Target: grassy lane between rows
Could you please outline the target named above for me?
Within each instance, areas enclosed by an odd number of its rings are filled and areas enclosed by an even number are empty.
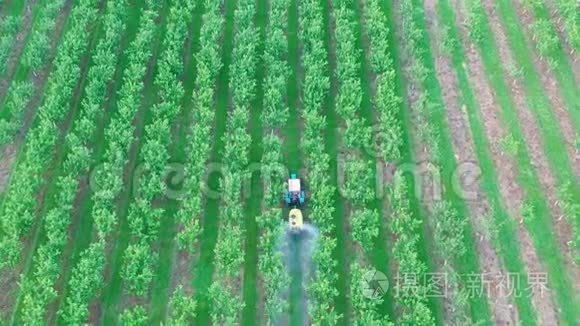
[[[0,76],[3,77],[8,67],[8,63],[13,49],[18,41],[17,36],[23,26],[24,9],[26,8],[27,1],[23,0],[13,0],[7,8],[6,14],[0,18]]]
[[[346,291],[344,282],[339,285],[338,279],[344,280],[345,275],[338,266],[335,256],[337,247],[337,231],[335,217],[341,219],[343,214],[336,214],[336,210],[342,208],[337,206],[337,189],[331,182],[337,179],[332,177],[331,160],[337,161],[327,150],[329,142],[333,141],[336,129],[329,127],[333,119],[325,115],[328,103],[333,103],[330,93],[330,80],[327,47],[331,45],[325,40],[332,34],[326,33],[328,18],[326,1],[308,0],[299,4],[300,39],[302,51],[303,73],[302,112],[303,130],[300,143],[306,168],[305,178],[308,182],[309,196],[309,206],[308,218],[319,230],[316,247],[313,253],[313,261],[316,274],[306,288],[310,318],[320,324],[339,324],[345,308],[345,299]],[[326,141],[326,136],[332,137]]]
[[[229,83],[230,111],[227,116],[224,153],[222,158],[223,162],[221,167],[222,179],[220,186],[220,222],[218,236],[214,252],[214,263],[216,267],[208,297],[212,324],[230,324],[239,323],[244,309],[243,292],[239,290],[243,285],[243,276],[244,254],[239,253],[246,239],[246,230],[244,230],[244,197],[251,193],[247,186],[249,161],[252,141],[252,137],[248,130],[253,102],[256,98],[256,77],[258,61],[257,49],[259,44],[259,30],[255,27],[256,9],[255,0],[240,0],[234,14],[235,41],[232,53],[231,72]]]
[[[176,284],[169,304],[169,324],[192,324],[198,311],[189,275],[191,279],[195,279],[195,268],[199,253],[200,220],[203,213],[202,200],[207,193],[204,188],[205,174],[213,142],[207,140],[212,138],[212,134],[215,115],[214,107],[217,78],[222,66],[221,59],[221,50],[225,21],[220,0],[214,0],[205,3],[202,26],[199,32],[198,44],[194,45],[196,55],[189,58],[195,66],[191,72],[196,75],[191,86],[186,83],[186,94],[184,115],[182,128],[179,132],[184,142],[183,154],[184,160],[183,177],[180,181],[178,173],[176,187],[182,181],[179,196],[181,201],[176,214],[177,230],[174,241],[179,245],[174,254],[180,259],[174,263],[172,285]]]
[[[465,202],[453,190],[453,174],[456,170],[457,164],[445,118],[445,106],[443,101],[441,88],[435,72],[429,37],[426,31],[425,18],[420,3],[402,1],[398,4],[400,12],[396,15],[396,19],[400,19],[400,36],[404,45],[403,49],[409,60],[402,64],[407,70],[408,82],[413,86],[408,92],[415,126],[413,139],[422,146],[423,156],[430,168],[431,173],[435,172],[440,180],[442,192],[437,191],[427,197],[425,209],[430,211],[429,231],[433,238],[431,245],[438,264],[437,270],[445,275],[445,292],[448,310],[445,317],[448,322],[455,323],[470,320],[474,322],[491,323],[490,309],[487,300],[484,296],[464,296],[462,290],[465,286],[463,276],[480,272],[471,225],[468,221]]]
[[[160,226],[159,241],[159,259],[151,292],[150,315],[149,320],[150,324],[160,324],[165,322],[169,304],[170,285],[172,270],[176,231],[176,216],[179,206],[179,198],[170,197],[168,201],[165,214]],[[195,58],[199,48],[200,31],[203,24],[202,18],[205,8],[204,2],[198,2],[195,7],[191,21],[189,41],[184,53],[184,69],[180,77],[184,92],[181,115],[174,127],[173,144],[171,150],[171,163],[183,163],[185,159],[185,153],[187,141],[187,132],[191,123],[192,101],[192,94],[197,74],[197,62]],[[166,175],[168,184],[169,192],[173,192],[172,186],[179,186],[170,182],[173,175]],[[171,170],[171,172],[180,172]]]
[[[152,118],[151,111],[157,101],[159,86],[155,84],[154,79],[158,69],[158,58],[163,49],[163,40],[166,34],[170,3],[165,3],[161,5],[157,4],[160,13],[156,27],[154,40],[151,44],[152,48],[152,55],[148,62],[147,73],[143,82],[143,96],[138,114],[134,121],[137,137],[131,147],[128,162],[124,170],[128,172],[128,177],[116,205],[119,220],[117,234],[112,249],[108,265],[109,273],[105,278],[107,282],[98,301],[102,307],[101,321],[105,324],[118,324],[122,310],[124,293],[127,288],[123,278],[123,270],[125,258],[125,252],[130,243],[131,233],[128,216],[130,203],[136,198],[139,185],[143,180],[136,179],[144,176],[142,172],[143,166],[139,166],[139,153],[143,145],[145,138],[144,132],[145,128],[150,122]]]
[[[404,164],[417,162],[415,145],[413,142],[411,128],[410,104],[406,97],[406,88],[409,86],[404,78],[401,64],[404,59],[402,56],[402,50],[397,40],[395,25],[395,9],[393,4],[388,2],[381,2],[381,8],[387,20],[387,37],[391,56],[394,63],[395,77],[394,87],[397,95],[402,100],[400,106],[397,117],[402,123],[401,156],[400,161]],[[424,263],[426,268],[425,273],[433,273],[436,269],[434,257],[430,254],[428,229],[426,221],[427,217],[426,213],[421,207],[420,199],[415,194],[415,189],[421,185],[416,180],[410,176],[403,175],[402,183],[406,185],[405,190],[408,194],[408,203],[401,206],[408,206],[404,210],[408,209],[408,213],[419,223],[421,232],[417,235],[418,261],[419,264]],[[429,307],[433,314],[436,324],[443,324],[444,317],[443,304],[441,300],[435,296],[427,296]]]
[[[568,59],[566,50],[556,32],[556,27],[551,20],[551,16],[547,5],[541,1],[524,1],[524,5],[532,12],[536,19],[534,25],[520,27],[529,29],[533,36],[532,42],[536,45],[535,48],[541,58],[546,61],[557,79],[560,91],[576,129],[576,134],[580,137],[580,91],[575,79],[572,63]],[[515,5],[511,3],[507,3],[507,8],[511,10],[507,14],[506,19],[516,19]]]
[[[158,15],[157,11],[151,8],[151,2],[147,2],[148,10],[144,11],[139,26],[139,30],[129,49],[129,63],[123,74],[123,84],[119,93],[118,109],[105,130],[104,137],[107,141],[107,148],[103,162],[91,176],[94,204],[90,213],[94,220],[95,231],[90,246],[81,253],[78,263],[73,267],[67,287],[66,299],[60,305],[58,315],[63,324],[82,324],[90,317],[92,321],[100,318],[101,309],[95,311],[89,307],[99,294],[105,282],[104,278],[107,256],[110,252],[107,243],[118,223],[116,207],[117,198],[123,190],[123,170],[129,160],[130,148],[136,137],[133,122],[139,114],[141,101],[141,94],[143,90],[147,64],[152,54],[152,49],[148,46],[154,43],[155,27],[155,19]],[[91,311],[96,313],[89,317]]]
[[[106,38],[105,32],[117,34],[122,33],[123,25],[118,23],[125,8],[122,4],[116,8],[109,2],[104,25],[99,18],[92,28],[91,42],[87,49],[81,65],[81,78],[75,91],[75,95],[71,105],[72,110],[71,123],[63,133],[67,136],[61,149],[57,150],[54,176],[48,184],[45,195],[47,199],[40,212],[41,220],[36,232],[35,239],[39,239],[35,257],[29,256],[22,285],[21,294],[18,298],[18,303],[22,303],[22,313],[16,306],[12,322],[29,324],[43,321],[48,304],[56,297],[52,292],[59,278],[60,265],[67,266],[67,261],[61,258],[73,243],[67,244],[68,230],[74,220],[71,215],[75,203],[81,176],[90,169],[93,152],[86,148],[96,141],[97,133],[104,128],[101,110],[101,104],[105,101],[107,86],[114,72],[116,61],[110,57],[115,55],[120,38]],[[108,78],[96,70],[110,70]],[[85,125],[88,121],[93,125],[92,129]],[[84,158],[80,153],[85,151],[88,158]],[[54,311],[48,311],[49,318]],[[53,270],[46,266],[56,266]],[[97,47],[100,51],[94,51]],[[98,52],[98,56],[92,54]],[[106,50],[110,51],[105,55]],[[23,320],[19,321],[20,316]]]
[[[65,252],[63,265],[58,287],[61,293],[52,305],[59,308],[64,298],[66,297],[68,281],[71,274],[71,267],[77,265],[79,261],[81,253],[88,248],[91,242],[94,222],[91,212],[93,201],[91,197],[92,187],[93,186],[91,178],[93,169],[103,161],[106,142],[103,141],[104,137],[105,129],[98,130],[95,139],[99,140],[94,143],[94,164],[89,172],[84,176],[85,180],[81,185],[82,192],[88,192],[76,204],[73,213],[73,219],[78,220],[78,224],[74,229],[72,233],[72,246],[69,253]],[[128,46],[135,37],[139,21],[139,17],[143,6],[142,2],[135,2],[135,4],[129,4],[125,17],[126,31],[121,40],[120,58],[116,70],[111,87],[108,92],[108,97],[107,101],[103,107],[104,113],[102,122],[103,126],[107,126],[117,111],[115,103],[117,102],[122,83],[123,72],[127,66],[129,57],[127,52]],[[51,315],[48,319],[52,321],[57,316]]]
[[[65,0],[59,0],[59,2],[47,4],[41,1],[34,4],[30,25],[31,31],[20,40],[21,44],[18,48],[22,53],[18,52],[11,54],[16,61],[9,67],[0,83],[0,134],[0,148],[7,144],[12,142],[16,151],[20,150],[20,144],[28,131],[42,100],[42,96],[47,79],[52,70],[53,66],[43,59],[49,56],[53,56],[56,52],[65,23],[68,17],[68,9],[61,15],[57,14]],[[39,43],[38,39],[43,37],[44,48],[39,53],[35,53],[35,63],[33,76],[27,72],[33,68],[28,68],[26,73],[15,76],[15,72],[25,66],[30,67],[30,53],[35,50],[35,46]],[[43,23],[35,24],[38,15]],[[54,31],[58,24],[60,30]]]
[[[380,217],[380,226],[389,230],[379,229],[379,236],[377,240],[381,241],[381,233],[388,233],[389,240],[383,239],[382,246],[386,245],[391,259],[388,265],[391,288],[389,300],[393,300],[391,304],[396,312],[391,315],[391,320],[409,324],[429,324],[434,322],[433,313],[428,305],[427,288],[424,284],[418,284],[416,292],[400,291],[399,277],[408,273],[426,273],[427,267],[420,257],[421,221],[410,212],[410,195],[407,180],[396,174],[391,181],[385,177],[385,169],[390,165],[397,165],[403,156],[404,142],[401,115],[402,101],[397,89],[397,75],[395,63],[392,58],[389,36],[388,20],[384,13],[379,0],[370,0],[363,4],[359,2],[359,20],[361,24],[361,32],[364,38],[362,45],[368,44],[366,50],[367,70],[366,74],[373,79],[368,86],[372,95],[375,123],[367,150],[380,165],[380,173],[376,173],[380,179],[376,180],[378,197],[384,199],[383,213]]]
[[[298,0],[290,0],[287,13],[287,43],[288,59],[290,70],[287,82],[287,103],[289,111],[288,119],[284,133],[284,161],[289,171],[299,171],[303,168],[302,157],[299,144],[300,144],[300,99],[301,87],[300,79],[301,54],[299,40],[299,23]]]
[[[339,153],[339,148],[338,139],[340,139],[339,132],[338,118],[336,114],[336,99],[339,86],[336,77],[336,58],[334,52],[334,23],[331,16],[331,0],[321,0],[321,7],[325,32],[324,39],[324,45],[327,55],[326,59],[328,64],[326,74],[329,77],[330,85],[329,91],[326,95],[323,108],[326,121],[326,126],[324,132],[325,150],[329,157],[329,184],[334,190],[332,201],[335,210],[332,215],[334,224],[334,234],[336,237],[336,247],[334,251],[334,258],[337,262],[336,271],[337,275],[336,286],[338,290],[338,294],[335,298],[334,307],[337,314],[342,316],[340,323],[347,325],[349,322],[348,318],[349,312],[349,282],[348,269],[349,265],[348,256],[346,251],[347,241],[345,225],[346,214],[344,209],[343,200],[338,190],[338,183],[339,169],[338,165]]]
[[[301,57],[299,45],[299,25],[298,0],[290,0],[287,15],[287,56],[290,69],[287,81],[287,93],[288,117],[285,128],[283,132],[284,137],[283,150],[284,163],[289,172],[296,173],[301,177],[303,168],[302,155],[300,148],[300,114],[299,110],[300,104],[300,61]],[[291,273],[290,277],[289,292],[289,315],[291,325],[303,325],[305,321],[303,319],[304,313],[301,309],[301,299],[303,291],[303,275],[298,268],[296,273]],[[296,246],[296,250],[300,249]]]
[[[214,271],[214,251],[216,244],[219,230],[220,196],[216,195],[220,188],[220,182],[221,178],[220,171],[208,171],[207,193],[202,224],[202,233],[200,237],[200,257],[194,269],[193,286],[195,293],[195,299],[198,304],[197,314],[195,324],[202,325],[209,325],[211,307],[208,301],[208,294]],[[217,84],[214,125],[213,134],[214,143],[209,162],[211,165],[223,163],[221,159],[224,151],[225,144],[224,137],[226,129],[226,122],[228,114],[230,66],[232,58],[234,30],[234,14],[238,1],[225,1],[225,26],[222,43],[222,67],[219,73]]]
[[[497,5],[499,16],[507,36],[509,45],[513,53],[517,66],[521,68],[524,78],[520,78],[527,94],[526,99],[527,106],[533,114],[541,134],[545,155],[551,167],[552,174],[555,179],[556,188],[558,199],[567,206],[573,205],[573,198],[580,198],[580,186],[571,165],[575,161],[568,154],[562,132],[556,116],[556,108],[551,106],[549,95],[543,87],[529,50],[525,35],[514,7],[510,1],[498,0]],[[565,82],[563,72],[565,60],[556,67],[558,72],[557,77],[562,97],[577,127],[580,128],[580,100],[580,93],[570,70]],[[563,210],[572,231],[572,244],[574,248],[573,259],[580,260],[580,211],[576,209]],[[580,150],[580,142],[577,146],[577,151]],[[576,135],[580,137],[579,128]]]
[[[535,170],[531,165],[531,158],[526,146],[518,146],[518,150],[514,155],[519,167],[518,176],[518,182],[526,191],[526,197],[523,203],[532,204],[533,210],[523,209],[524,223],[532,238],[536,251],[546,267],[548,275],[548,282],[561,309],[562,319],[571,324],[575,324],[577,312],[574,308],[576,304],[572,293],[573,287],[564,268],[564,260],[556,242],[549,209]],[[479,0],[471,0],[466,3],[472,19],[470,27],[481,56],[487,78],[492,86],[501,110],[500,119],[510,132],[514,142],[521,144],[526,144],[521,128],[514,103],[511,97],[510,90],[503,75],[502,64],[493,35],[490,28],[487,16]]]
[[[384,166],[377,166],[377,159],[380,155],[380,147],[385,145],[372,143],[379,135],[374,133],[380,133],[383,129],[379,126],[375,126],[379,118],[379,113],[375,111],[374,104],[377,99],[377,94],[373,91],[372,82],[372,70],[370,62],[366,59],[372,55],[369,53],[371,49],[365,47],[365,35],[363,23],[364,8],[358,5],[356,1],[352,1],[352,8],[356,22],[354,25],[357,42],[356,46],[361,55],[359,75],[362,85],[362,105],[360,115],[368,124],[372,124],[370,138],[372,146],[366,145],[362,150],[363,158],[372,162],[369,166],[370,170],[371,187],[374,188],[375,197],[368,207],[371,210],[378,212],[379,224],[378,233],[373,243],[371,252],[367,252],[374,267],[386,276],[393,285],[393,276],[389,274],[389,265],[392,259],[390,253],[387,249],[387,234],[383,217],[387,215],[383,201],[384,199],[383,177],[384,173]],[[379,314],[383,316],[388,316],[391,321],[396,320],[395,316],[394,299],[392,291],[387,291],[382,298],[382,302],[378,307]]]
[[[564,186],[575,179],[571,164],[571,158],[568,157],[563,136],[556,118],[556,113],[549,100],[548,95],[543,88],[539,75],[536,71],[522,27],[519,23],[519,19],[512,3],[508,0],[497,0],[497,11],[505,31],[510,46],[517,64],[522,70],[525,77],[521,79],[527,94],[526,99],[529,107],[534,115],[542,135],[545,155],[548,159],[559,190],[568,192],[571,198],[580,198],[580,184],[574,181],[567,191]],[[562,76],[558,74],[559,87],[569,110],[576,118],[580,117],[580,103],[578,99],[578,89],[570,72],[566,83],[562,83]],[[574,218],[580,222],[580,213]],[[574,119],[575,123],[579,121]]]
[[[455,23],[456,19],[455,14],[447,0],[439,1],[438,12],[442,24],[448,32],[447,36],[450,41],[446,43],[451,45],[450,56],[457,78],[461,93],[461,99],[466,111],[473,136],[475,150],[482,173],[482,188],[487,196],[494,225],[498,228],[497,237],[491,238],[501,257],[503,264],[509,273],[524,275],[526,269],[521,257],[522,254],[517,239],[517,226],[514,219],[508,215],[502,203],[503,200],[497,183],[498,177],[490,152],[490,145],[484,129],[484,124],[479,113],[480,109],[473,91],[469,82],[465,53]],[[532,325],[536,323],[537,316],[531,301],[527,279],[523,278],[521,283],[516,284],[516,291],[523,295],[512,296],[518,308],[520,321],[526,325]]]
[[[37,195],[43,193],[50,189],[55,166],[58,166],[62,145],[62,140],[70,127],[75,113],[74,101],[77,97],[79,84],[86,74],[87,57],[83,55],[91,44],[92,34],[87,32],[97,15],[96,3],[84,2],[74,13],[74,25],[67,31],[66,40],[61,46],[54,74],[49,81],[49,89],[43,97],[43,103],[39,109],[40,113],[27,137],[23,148],[19,156],[2,204],[2,215],[0,215],[0,253],[6,258],[0,262],[0,266],[7,266],[14,265],[21,257],[22,244],[20,244],[20,237],[29,235],[30,228],[34,224],[37,209],[41,209],[44,197]],[[33,232],[33,238],[37,238],[37,232]],[[80,38],[77,33],[84,33]]]
[[[265,49],[266,31],[269,15],[269,5],[267,0],[256,0],[256,14],[254,18],[254,24],[259,36],[259,41],[255,51],[258,58],[256,68],[256,85],[255,89],[256,95],[250,108],[249,132],[251,136],[251,144],[249,156],[250,189],[242,189],[242,196],[245,196],[245,240],[243,282],[243,288],[244,308],[242,318],[242,325],[255,325],[257,320],[257,305],[259,300],[258,291],[258,244],[259,230],[257,220],[262,212],[262,203],[264,195],[261,168],[261,164],[263,153],[263,124],[265,69],[264,55]]]

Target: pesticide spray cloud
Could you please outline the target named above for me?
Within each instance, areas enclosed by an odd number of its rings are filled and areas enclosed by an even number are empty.
[[[314,276],[315,270],[312,258],[316,247],[319,235],[319,231],[315,226],[305,223],[300,231],[292,231],[288,229],[281,236],[279,244],[279,250],[282,255],[284,263],[291,279],[290,288],[282,294],[284,300],[289,301],[290,310],[288,315],[282,316],[276,325],[286,325],[290,324],[290,319],[299,321],[295,324],[305,325],[309,324],[308,303],[307,295],[305,290]]]

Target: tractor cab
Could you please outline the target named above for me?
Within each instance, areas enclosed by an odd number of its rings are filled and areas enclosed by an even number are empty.
[[[302,188],[301,181],[296,175],[297,174],[292,173],[288,182],[288,190],[285,194],[284,197],[286,204],[290,207],[298,207],[303,205],[305,201],[305,193]]]

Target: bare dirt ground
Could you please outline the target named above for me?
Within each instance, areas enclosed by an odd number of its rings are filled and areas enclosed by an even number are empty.
[[[504,66],[504,75],[511,89],[512,96],[525,140],[527,148],[530,154],[532,165],[535,169],[544,193],[547,200],[553,221],[553,227],[557,235],[557,241],[563,254],[571,252],[569,246],[572,236],[570,226],[564,218],[562,218],[563,214],[558,204],[557,191],[555,179],[551,172],[551,168],[544,153],[544,146],[539,128],[532,114],[526,104],[526,96],[524,88],[520,79],[512,77],[506,67],[517,66],[509,47],[507,38],[497,15],[494,11],[493,3],[489,0],[484,0],[483,4],[489,18],[490,26],[494,35],[500,54],[506,64]],[[573,279],[580,279],[580,269],[576,268],[571,255],[567,254],[565,256],[566,267]]]
[[[436,0],[426,0],[424,3],[427,23],[431,37],[437,75],[440,81],[445,104],[448,124],[453,139],[455,156],[459,164],[468,163],[477,164],[477,157],[474,151],[473,139],[465,111],[461,109],[460,96],[458,92],[459,86],[450,59],[439,52],[440,34],[441,27],[437,25]],[[466,200],[470,213],[471,222],[477,239],[478,256],[483,273],[494,275],[504,275],[505,271],[500,260],[489,239],[482,235],[486,233],[482,228],[484,221],[489,212],[489,205],[485,195],[477,184],[466,185],[465,190],[476,196]],[[500,325],[514,325],[518,323],[517,311],[507,296],[501,296],[491,293],[488,297],[492,310],[494,323]],[[497,284],[491,284],[491,289],[497,289],[501,285]]]
[[[19,274],[15,272],[15,268],[10,270],[4,270],[0,272],[0,316],[1,320],[5,321],[10,320],[13,308],[14,308],[15,299],[18,294],[18,286],[14,286],[14,284],[17,284],[20,280]]]
[[[546,272],[535,250],[530,236],[522,223],[521,208],[525,194],[517,181],[517,164],[514,159],[502,152],[500,145],[502,139],[508,135],[507,131],[498,117],[500,109],[492,89],[487,81],[482,61],[475,46],[469,41],[467,26],[463,24],[466,19],[466,12],[458,0],[452,0],[456,13],[456,23],[460,28],[463,38],[463,42],[465,49],[470,81],[476,95],[487,136],[490,142],[492,155],[498,174],[498,183],[502,198],[510,216],[518,221],[518,237],[523,260],[525,264],[527,272]],[[532,295],[532,301],[538,313],[540,325],[556,325],[558,320],[556,308],[551,295]]]
[[[10,144],[2,149],[2,153],[0,157],[0,193],[5,191],[9,180],[10,176],[11,169],[16,160],[17,152],[16,154],[16,149],[14,144]]]
[[[173,255],[172,273],[171,277],[169,293],[172,294],[178,286],[182,286],[185,293],[189,295],[194,295],[194,288],[190,285],[192,285],[191,278],[191,274],[192,266],[195,266],[199,258],[199,243],[196,249],[190,251],[196,254],[192,254],[189,252],[180,250],[176,247],[174,248]]]
[[[575,145],[576,131],[568,110],[574,110],[574,108],[567,108],[559,89],[558,81],[550,69],[546,61],[540,59],[536,54],[537,53],[534,49],[535,43],[532,38],[529,29],[524,27],[534,24],[535,20],[532,14],[524,9],[521,4],[521,0],[513,2],[516,8],[516,12],[520,18],[522,29],[527,36],[529,52],[534,61],[534,64],[542,83],[543,88],[549,100],[559,124],[559,129],[564,139],[569,158],[571,162],[572,168],[578,180],[580,180],[580,151],[577,150]]]
[[[580,54],[572,49],[568,40],[567,34],[562,17],[561,17],[553,0],[548,0],[543,2],[550,12],[551,20],[553,24],[566,53],[569,61],[573,69],[577,84],[580,84]]]

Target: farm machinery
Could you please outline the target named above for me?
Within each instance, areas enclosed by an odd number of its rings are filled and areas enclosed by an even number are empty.
[[[313,256],[318,243],[319,231],[316,227],[307,220],[303,210],[306,200],[306,195],[304,189],[304,182],[295,173],[291,173],[287,183],[287,189],[284,193],[283,197],[285,203],[288,208],[288,226],[280,233],[279,250],[282,256],[285,267],[293,280],[292,284],[297,284],[301,289],[296,293],[294,288],[291,293],[297,294],[300,302],[298,310],[302,311],[305,324],[310,324],[308,313],[308,297],[305,290],[312,281],[315,271],[315,265],[313,261]],[[289,287],[283,295],[288,299],[291,289]],[[275,324],[286,324],[284,321]]]
[[[288,221],[290,230],[296,232],[302,231],[303,226],[303,216],[302,212],[300,208],[304,205],[305,201],[305,193],[302,188],[302,184],[301,179],[297,177],[298,176],[293,172],[288,180],[288,190],[285,192],[284,197],[285,202],[289,209]]]

